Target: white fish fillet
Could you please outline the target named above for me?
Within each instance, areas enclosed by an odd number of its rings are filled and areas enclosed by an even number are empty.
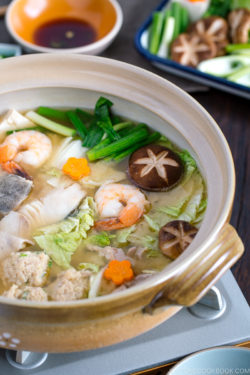
[[[14,252],[24,248],[27,244],[27,243],[31,243],[30,241],[13,235],[5,232],[0,231],[0,260],[4,259],[6,257],[12,252]]]
[[[12,253],[25,247],[25,244],[29,243],[32,244],[31,237],[35,229],[44,226],[56,223],[62,220],[78,207],[79,204],[86,194],[81,188],[79,184],[75,183],[65,188],[62,187],[51,190],[47,195],[39,199],[37,199],[21,207],[18,212],[11,212],[0,221],[0,260]]]
[[[13,235],[17,237],[25,238],[26,237],[28,232],[29,232],[29,223],[25,216],[17,212],[12,211],[7,215],[0,221],[0,231],[3,232]],[[1,245],[1,236],[0,238],[0,247]]]
[[[60,187],[52,190],[45,196],[43,198],[37,199],[30,203],[23,206],[19,211],[19,212],[27,218],[28,222],[29,222],[31,231],[35,228],[45,226],[56,223],[62,220],[70,214],[70,213],[77,208],[80,202],[85,196],[86,194],[77,183],[75,183],[68,187],[64,188]]]

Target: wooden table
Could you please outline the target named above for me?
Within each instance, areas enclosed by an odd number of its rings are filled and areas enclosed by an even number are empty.
[[[200,92],[192,93],[193,97],[204,106],[207,110],[215,119],[225,135],[231,148],[236,167],[237,185],[234,205],[231,222],[237,230],[245,245],[245,252],[243,256],[232,269],[235,277],[249,303],[250,303],[250,280],[249,276],[250,264],[250,226],[250,199],[249,195],[250,181],[250,157],[249,153],[250,147],[249,141],[250,137],[250,101],[212,89],[206,92]],[[124,12],[124,24],[119,35],[112,45],[103,54],[103,56],[127,62],[144,68],[162,76],[174,82],[187,90],[193,89],[188,81],[175,77],[156,69],[137,52],[134,46],[134,36],[137,29],[159,2],[158,0],[119,0]],[[6,30],[3,20],[0,20],[0,42],[8,42],[13,43]],[[8,4],[9,1],[0,0],[0,6]]]

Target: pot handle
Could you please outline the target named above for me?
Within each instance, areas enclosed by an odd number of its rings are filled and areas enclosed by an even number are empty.
[[[208,247],[205,252],[197,258],[195,262],[190,265],[182,272],[170,278],[161,290],[143,310],[143,312],[154,314],[163,310],[163,308],[167,308],[171,305],[191,306],[200,300],[226,271],[238,260],[243,253],[244,249],[243,244],[236,231],[230,224],[226,223],[222,228],[212,244]]]

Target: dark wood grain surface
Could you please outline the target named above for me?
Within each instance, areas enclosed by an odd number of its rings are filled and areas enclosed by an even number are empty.
[[[102,54],[103,56],[127,62],[141,67],[160,75],[165,78],[170,80],[191,93],[194,98],[203,105],[214,118],[222,130],[231,148],[235,164],[236,170],[237,185],[234,206],[232,214],[231,223],[237,230],[245,245],[245,252],[243,256],[232,269],[235,277],[248,302],[250,303],[250,280],[249,276],[250,264],[250,200],[249,196],[250,182],[250,149],[249,145],[250,135],[250,101],[222,92],[212,89],[205,91],[198,85],[180,78],[171,75],[156,69],[137,52],[134,46],[134,36],[137,29],[150,13],[158,4],[159,0],[119,0],[124,12],[124,24],[119,35],[112,45]],[[3,18],[0,22],[0,43],[5,42],[14,43],[6,30]],[[0,6],[8,4],[9,0],[0,0]],[[193,92],[198,89],[198,92]]]

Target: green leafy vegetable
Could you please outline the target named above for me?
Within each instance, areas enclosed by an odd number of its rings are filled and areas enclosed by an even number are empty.
[[[129,236],[135,231],[136,227],[134,224],[133,226],[126,228],[120,230],[116,232],[116,239],[119,244],[124,244],[128,242],[129,240]]]
[[[211,0],[209,7],[205,13],[204,13],[203,17],[218,16],[225,18],[230,10],[230,6],[231,0]]]
[[[143,218],[145,219],[148,225],[151,230],[156,231],[158,232],[160,228],[159,224],[149,216],[145,214],[144,214]]]
[[[95,108],[95,115],[97,123],[97,125],[101,127],[104,130],[111,140],[116,140],[120,139],[120,137],[118,133],[114,130],[112,122],[110,116],[109,109],[113,104],[112,102],[107,99],[103,97],[100,97],[97,102]]]
[[[160,252],[161,251],[152,249],[147,251],[146,252],[147,258],[158,257],[160,253]]]
[[[115,238],[116,236],[103,231],[99,234],[93,235],[89,237],[87,241],[91,243],[102,247],[107,246],[109,246],[111,243],[111,239]]]
[[[99,266],[93,263],[80,263],[77,268],[80,270],[84,269],[92,271],[95,273],[97,273],[99,270]]]
[[[184,177],[182,181],[182,184],[186,183],[190,178],[194,172],[197,168],[197,165],[195,161],[188,151],[186,150],[184,150],[180,152],[177,152],[183,163],[185,168],[185,172]]]
[[[162,207],[157,210],[160,212],[162,212],[172,217],[177,218],[178,218],[181,213],[183,207],[188,198],[186,197],[174,206]]]
[[[41,228],[38,235],[34,236],[34,238],[38,245],[51,257],[54,262],[63,268],[69,268],[72,254],[76,251],[82,239],[86,239],[88,230],[94,225],[94,202],[92,197],[86,197],[79,209],[78,213],[69,217],[61,222],[47,227]]]
[[[179,215],[178,220],[182,220],[187,221],[191,223],[195,221],[196,217],[198,211],[203,197],[204,191],[204,187],[202,179],[200,175],[197,175],[195,187],[193,191],[190,199],[187,203],[184,210],[180,216]]]
[[[84,123],[88,126],[92,123],[94,118],[93,114],[90,113],[81,109],[77,108],[76,111],[77,114],[82,121]]]
[[[83,146],[90,148],[91,148],[97,145],[102,139],[104,132],[104,130],[100,127],[94,122],[93,122],[90,127],[87,135],[83,143]]]
[[[156,237],[155,235],[155,237],[148,235],[142,237],[138,237],[138,235],[136,234],[131,234],[130,237],[131,242],[134,242],[139,245],[144,247],[148,250],[157,250],[158,248],[158,236]]]

